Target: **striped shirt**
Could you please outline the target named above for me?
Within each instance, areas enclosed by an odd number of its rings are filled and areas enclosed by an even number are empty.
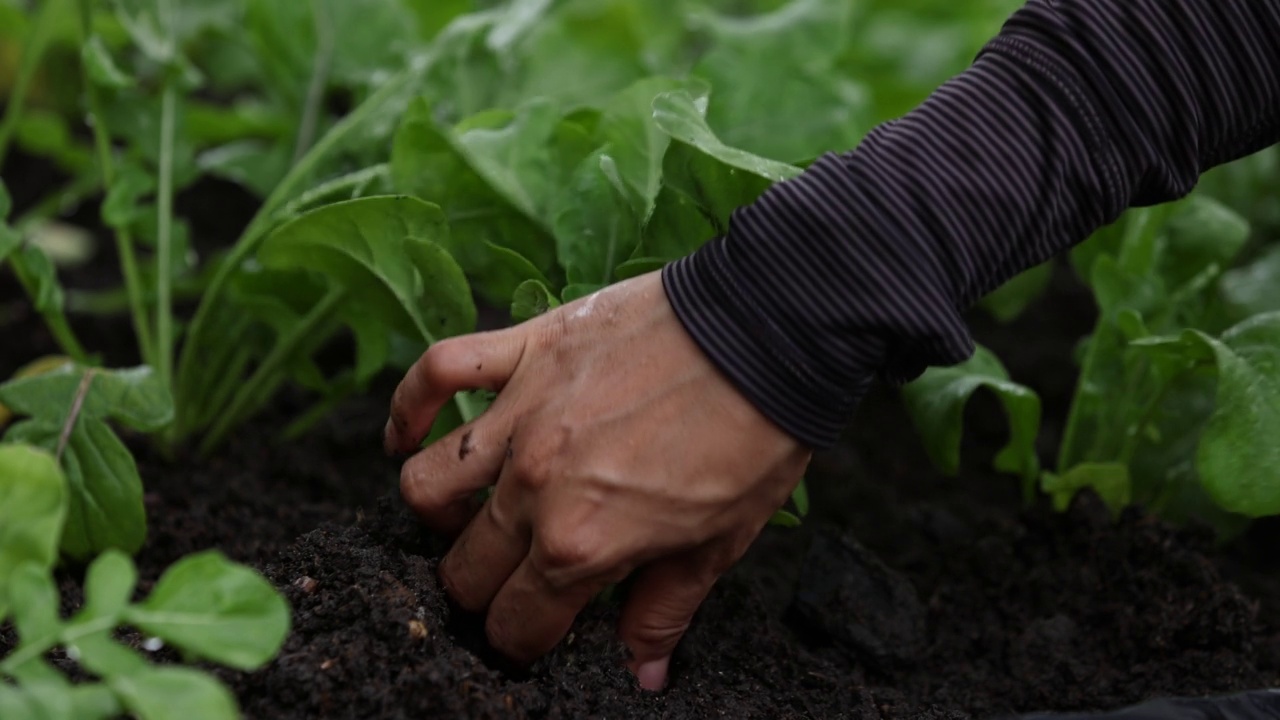
[[[663,270],[667,293],[681,321],[708,356],[766,416],[809,446],[832,446],[875,378],[897,384],[916,378],[928,366],[962,363],[975,349],[961,312],[1009,278],[1070,248],[1130,209],[1185,197],[1206,170],[1280,142],[1280,0],[1030,0],[981,51],[970,68],[943,85],[910,114],[875,128],[852,152],[824,155],[798,178],[775,185],[756,202],[735,212],[726,234]]]

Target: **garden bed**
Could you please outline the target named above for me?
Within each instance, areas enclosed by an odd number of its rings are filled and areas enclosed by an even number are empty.
[[[1017,481],[983,470],[1005,433],[998,404],[976,401],[967,414],[966,465],[958,479],[934,472],[895,394],[881,389],[864,404],[844,444],[816,458],[810,476],[813,512],[800,529],[769,528],[745,561],[715,589],[675,657],[670,688],[659,696],[640,692],[620,664],[623,650],[613,637],[614,605],[593,604],[558,649],[527,672],[514,671],[485,650],[481,621],[450,608],[433,571],[445,545],[424,533],[397,500],[398,463],[381,454],[379,436],[395,377],[386,374],[366,396],[350,401],[299,442],[277,446],[268,431],[300,408],[286,398],[276,412],[245,427],[211,461],[163,460],[135,442],[146,489],[150,539],[138,558],[144,592],[166,566],[190,551],[213,547],[259,569],[285,593],[293,608],[293,630],[278,658],[258,673],[219,671],[251,718],[549,717],[916,718],[985,717],[1020,711],[1112,708],[1157,696],[1220,693],[1280,684],[1280,595],[1270,577],[1275,565],[1258,548],[1275,547],[1275,523],[1262,523],[1227,548],[1214,548],[1207,533],[1175,530],[1131,510],[1114,524],[1099,501],[1083,495],[1066,515],[1022,506]],[[1040,392],[1048,419],[1063,417],[1073,383],[1072,346],[1092,323],[1090,298],[1064,270],[1048,295],[1012,326],[999,326],[975,315],[979,339],[1003,358],[1013,377]],[[6,308],[0,376],[54,346],[7,274],[0,276],[0,304]],[[93,348],[126,362],[131,341],[125,324],[77,321]],[[228,208],[227,187],[202,185],[183,198],[195,224]],[[1047,427],[1040,437],[1046,451],[1057,446],[1059,428]],[[64,572],[63,593],[73,603],[78,579]],[[67,284],[93,284],[90,270],[71,273]],[[0,656],[10,649],[12,632],[0,629]]]

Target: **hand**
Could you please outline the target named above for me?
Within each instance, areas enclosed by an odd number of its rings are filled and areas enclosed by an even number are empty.
[[[613,286],[512,328],[449,339],[435,344],[418,360],[395,392],[385,440],[389,453],[415,451],[443,405],[458,391],[481,388],[499,392],[488,411],[410,458],[403,466],[400,485],[406,502],[437,532],[460,535],[438,569],[446,590],[466,611],[487,611],[486,632],[491,645],[517,663],[528,664],[556,646],[586,603],[605,587],[639,571],[622,613],[618,632],[633,656],[629,664],[644,689],[664,688],[670,656],[713,584],[742,554],[797,485],[811,453],[767,419],[724,378],[686,333],[666,298],[659,272]],[[491,497],[476,511],[471,498],[497,481]]]

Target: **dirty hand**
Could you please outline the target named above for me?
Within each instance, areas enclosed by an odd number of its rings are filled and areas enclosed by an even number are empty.
[[[415,452],[443,405],[458,391],[483,388],[499,392],[488,411],[407,460],[401,473],[403,498],[435,531],[461,534],[438,569],[445,588],[465,610],[487,611],[486,634],[495,648],[516,662],[529,664],[564,638],[577,614],[598,592],[639,570],[621,616],[619,631],[632,656],[630,667],[646,690],[664,687],[671,653],[714,583],[742,554],[799,482],[810,452],[759,413],[709,361],[686,333],[666,298],[660,275],[655,272],[611,287],[512,328],[448,339],[431,347],[407,374],[395,393],[385,438],[388,452]],[[493,493],[478,511],[471,502],[477,491],[496,483]]]

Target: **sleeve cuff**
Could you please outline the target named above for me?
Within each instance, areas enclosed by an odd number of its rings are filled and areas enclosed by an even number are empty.
[[[770,420],[807,446],[822,449],[834,446],[875,376],[871,369],[857,377],[850,387],[838,387],[795,361],[800,355],[783,334],[775,331],[766,319],[753,312],[748,300],[738,291],[725,267],[729,247],[724,238],[715,239],[693,254],[666,266],[663,271],[664,289],[677,315],[691,337],[746,398]]]

